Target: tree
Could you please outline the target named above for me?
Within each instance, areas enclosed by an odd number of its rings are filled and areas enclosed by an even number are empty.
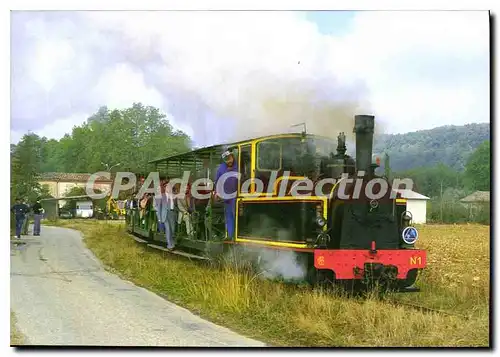
[[[50,194],[50,190],[48,186],[49,185],[43,184],[45,185],[41,185],[41,188],[39,197],[40,199],[51,198],[55,198]]]
[[[439,164],[432,167],[421,167],[398,173],[396,176],[400,178],[411,178],[414,183],[414,190],[430,197],[440,197],[445,190],[449,188],[453,188],[460,189],[462,186],[462,175],[457,171],[443,164]]]
[[[109,120],[109,111],[107,107],[108,106],[101,106],[96,113],[91,116],[87,119],[87,121],[89,124],[95,121],[100,122],[105,122]]]
[[[121,163],[115,170],[136,172],[148,170],[147,162],[160,156],[165,156],[189,150],[190,144],[190,139],[185,133],[174,130],[164,114],[157,108],[136,103],[132,107],[122,110],[110,110],[106,107],[99,108],[98,112],[89,117],[86,123],[73,128],[71,134],[66,135],[58,141],[42,139],[43,149],[42,172],[49,172],[54,171],[88,173],[106,170],[105,164],[111,166]]]
[[[490,191],[490,175],[491,171],[490,166],[490,141],[488,140],[482,143],[470,156],[466,164],[464,177],[466,186],[469,190],[474,191],[478,190],[485,191]]]
[[[38,182],[42,157],[43,140],[36,134],[30,133],[23,136],[21,140],[13,149],[11,153],[11,200],[20,197],[26,199],[31,203],[43,193],[41,188]]]
[[[42,160],[40,168],[41,172],[59,172],[64,170],[62,163],[62,157],[64,156],[64,152],[62,150],[62,146],[57,140],[53,139],[47,140],[46,138],[42,138]]]

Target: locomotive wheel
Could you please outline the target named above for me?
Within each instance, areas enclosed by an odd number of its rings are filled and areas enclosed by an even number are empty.
[[[335,274],[333,271],[329,270],[319,270],[313,267],[314,271],[310,273],[310,277],[313,279],[307,279],[313,284],[311,285],[326,288],[332,288],[336,283],[336,279]]]
[[[403,280],[399,280],[398,283],[398,287],[399,289],[403,289],[407,288],[411,286],[415,283],[418,276],[418,271],[417,269],[413,269],[409,271],[408,270],[407,278]]]

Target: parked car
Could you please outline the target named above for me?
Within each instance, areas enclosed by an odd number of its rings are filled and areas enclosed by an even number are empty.
[[[59,214],[59,217],[65,219],[69,219],[73,218],[73,214],[70,212],[66,210],[65,211],[61,211]]]
[[[93,212],[93,206],[92,201],[78,201],[76,204],[76,217],[81,218],[92,218],[94,213]]]

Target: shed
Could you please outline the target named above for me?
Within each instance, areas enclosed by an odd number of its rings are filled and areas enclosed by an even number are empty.
[[[406,205],[406,210],[412,214],[413,218],[413,223],[420,224],[425,224],[426,220],[427,202],[430,198],[412,190],[406,189],[399,190],[394,190],[401,194],[401,197],[407,200]]]
[[[50,220],[54,220],[58,219],[59,215],[59,206],[58,202],[62,200],[81,199],[89,199],[89,196],[85,195],[80,195],[82,196],[73,196],[67,197],[51,198],[41,199],[41,204],[45,211],[45,218],[49,219]]]
[[[489,204],[490,200],[490,191],[477,191],[461,199],[460,202],[470,204],[474,203],[477,204],[481,204],[485,203]]]
[[[476,216],[482,211],[488,209],[490,205],[490,191],[477,191],[461,199],[460,202],[464,205],[468,207],[469,211],[469,219],[473,219]]]

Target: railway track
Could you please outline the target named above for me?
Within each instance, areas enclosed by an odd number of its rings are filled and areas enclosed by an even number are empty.
[[[398,306],[410,309],[421,312],[427,314],[436,314],[440,315],[457,317],[469,320],[470,316],[430,307],[407,301],[403,301],[396,298],[390,297],[387,296],[386,292],[380,291],[374,295],[370,291],[364,290],[344,290],[344,296],[354,298],[361,298],[362,300],[365,298],[372,299],[374,296],[377,301],[389,304],[394,306]],[[418,287],[413,289],[407,289],[402,291],[396,292],[398,294],[410,292],[415,292],[419,291]],[[336,293],[332,291],[334,294]]]
[[[448,316],[458,317],[468,319],[471,317],[465,315],[454,313],[448,311],[437,309],[432,308],[409,302],[388,298],[382,298],[381,301],[386,302],[395,306],[399,306],[408,308],[419,311],[423,313],[432,314],[436,314]]]

